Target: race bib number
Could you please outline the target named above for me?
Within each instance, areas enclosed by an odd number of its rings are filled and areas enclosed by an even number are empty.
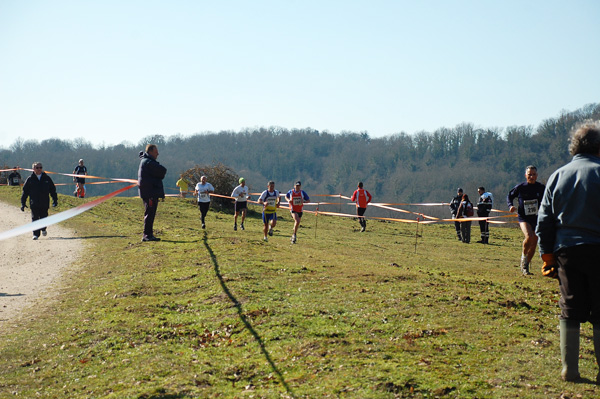
[[[277,198],[275,197],[270,197],[266,199],[266,205],[267,203],[266,209],[270,211],[272,211],[276,209]]]
[[[294,197],[296,198],[293,198],[293,205],[295,206],[299,206],[303,204],[302,198],[298,197]]]
[[[534,200],[525,200],[523,201],[524,207],[525,216],[536,215],[538,214],[538,202],[535,198]]]
[[[208,193],[200,193],[200,198],[203,199],[208,199],[209,197]]]
[[[13,184],[18,184],[20,182],[19,178],[15,177],[14,179],[13,177]]]
[[[239,194],[239,198],[241,199],[245,198],[245,194],[246,193],[242,192]]]

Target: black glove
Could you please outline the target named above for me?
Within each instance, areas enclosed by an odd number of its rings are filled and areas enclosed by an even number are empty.
[[[53,201],[52,206],[55,207],[59,204],[58,203],[55,199],[55,201]]]
[[[22,212],[24,212],[24,208],[27,208],[27,205],[26,204],[22,204],[21,208],[20,208]]]

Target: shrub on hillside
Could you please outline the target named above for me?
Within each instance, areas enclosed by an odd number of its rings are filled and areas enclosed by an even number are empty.
[[[238,175],[233,169],[221,163],[210,166],[208,165],[197,165],[181,174],[190,184],[190,190],[193,190],[196,185],[200,180],[202,176],[207,176],[207,182],[213,185],[215,189],[215,194],[230,196],[233,190],[238,185]],[[233,200],[229,198],[225,198],[214,196],[211,199],[211,208],[218,210],[233,210]]]

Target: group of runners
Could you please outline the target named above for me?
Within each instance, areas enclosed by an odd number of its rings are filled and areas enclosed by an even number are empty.
[[[257,203],[262,206],[263,240],[268,243],[268,236],[273,236],[273,232],[277,222],[277,211],[281,204],[281,196],[279,191],[275,189],[275,181],[269,181],[266,189],[259,196]],[[297,241],[297,233],[301,223],[304,204],[310,202],[310,196],[303,190],[301,181],[296,181],[293,188],[288,191],[284,196],[288,204],[291,216],[294,222],[292,233],[290,240],[294,245]],[[248,201],[251,197],[245,178],[240,177],[238,183],[232,192],[230,197],[234,199],[234,231],[238,230],[238,216],[241,216],[240,229],[245,230],[245,220],[247,215]],[[201,215],[202,228],[206,229],[206,217],[210,204],[210,197],[215,191],[213,185],[207,182],[207,177],[203,175],[194,188],[193,195],[196,196]],[[357,215],[361,228],[361,233],[366,230],[366,222],[364,215],[368,204],[372,199],[371,194],[363,188],[363,183],[359,182],[357,188],[353,194],[351,200],[356,203]],[[176,184],[180,189],[180,196],[185,198],[189,185],[182,175]]]

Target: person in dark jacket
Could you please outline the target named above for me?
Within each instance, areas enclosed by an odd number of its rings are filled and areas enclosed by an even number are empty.
[[[456,219],[458,209],[462,200],[463,195],[463,191],[462,187],[457,189],[457,194],[452,200],[450,203],[450,208],[453,220],[454,219]],[[459,241],[463,240],[461,233],[461,223],[459,222],[454,222],[456,233]]]
[[[490,192],[486,192],[484,187],[480,186],[478,189],[479,199],[477,205],[477,217],[489,217],[493,204],[493,197]],[[477,243],[488,244],[489,242],[489,220],[480,220],[479,223],[480,228],[481,240]]]
[[[473,216],[473,205],[469,198],[467,194],[464,194],[457,210],[456,219],[469,218]],[[460,226],[460,230],[462,238],[462,243],[470,243],[471,225],[472,222],[470,221],[465,221],[459,222]]]
[[[167,169],[156,161],[159,154],[157,146],[153,144],[148,144],[144,152],[140,152],[139,157],[141,159],[138,172],[138,183],[139,195],[142,199],[145,207],[144,220],[144,229],[142,241],[159,241],[161,240],[153,235],[153,225],[157,209],[159,199],[165,197],[162,179],[166,176]]]
[[[40,162],[36,162],[32,165],[33,173],[26,180],[22,188],[21,205],[21,212],[27,207],[26,202],[29,196],[29,206],[31,210],[32,221],[34,221],[47,217],[50,204],[50,195],[53,200],[52,206],[56,208],[58,200],[55,186],[51,178],[43,171],[43,167]],[[33,231],[33,240],[37,240],[40,236],[40,233],[45,236],[48,234],[45,226],[44,228]]]

